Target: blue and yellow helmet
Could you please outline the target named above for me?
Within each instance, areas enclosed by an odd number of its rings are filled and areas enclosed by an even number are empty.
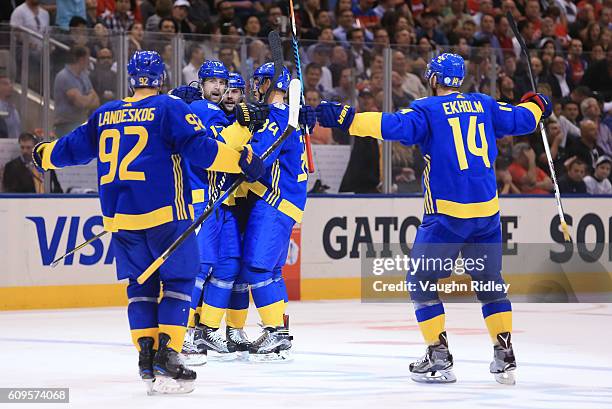
[[[263,79],[267,78],[272,79],[274,76],[274,62],[269,62],[262,65],[256,69],[253,75],[253,79],[261,83]],[[271,85],[275,88],[283,91],[287,91],[291,80],[291,77],[288,69],[284,65],[282,71],[276,83]]]
[[[240,89],[244,90],[246,85],[244,80],[241,75],[237,73],[231,72],[230,74],[229,72],[229,77],[228,88],[233,89]]]
[[[436,76],[438,84],[449,87],[460,87],[463,81],[465,74],[465,65],[464,60],[460,55],[449,53],[444,53],[431,59],[424,76],[429,81],[434,74]]]
[[[160,55],[154,51],[136,51],[129,60],[127,67],[127,71],[131,87],[136,88],[160,88],[163,83],[165,75],[165,65]]]
[[[198,74],[200,81],[210,78],[218,78],[223,79],[227,81],[230,79],[228,70],[222,62],[217,60],[206,60],[199,69]]]

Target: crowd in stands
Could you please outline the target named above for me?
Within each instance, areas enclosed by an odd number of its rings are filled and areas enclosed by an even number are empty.
[[[303,0],[294,2],[301,47],[306,102],[313,106],[326,99],[354,105],[360,110],[382,111],[384,102],[384,49],[391,46],[391,110],[407,108],[413,100],[429,95],[422,75],[430,58],[439,51],[454,51],[466,59],[466,76],[460,92],[484,92],[503,102],[515,105],[531,87],[526,62],[505,13],[511,12],[528,47],[537,90],[552,97],[555,113],[546,123],[547,135],[562,193],[612,194],[610,171],[612,152],[612,0]],[[205,59],[220,59],[230,70],[247,74],[270,57],[265,38],[272,29],[289,36],[288,2],[262,0],[8,0],[0,15],[0,22],[46,34],[51,30],[71,49],[53,49],[54,131],[60,136],[79,123],[98,105],[117,97],[117,33],[127,34],[129,51],[154,48],[166,59],[168,79],[187,84],[197,79],[197,69]],[[494,166],[501,194],[548,194],[553,190],[548,163],[539,131],[532,135],[498,140],[499,157]],[[353,139],[339,131],[317,127],[311,132],[314,144],[352,144],[352,153],[342,185],[342,191],[370,193],[381,191],[381,148],[376,140]],[[394,192],[418,192],[424,164],[417,148],[395,145],[391,161]],[[0,73],[0,136],[15,138],[22,132],[19,114],[10,100],[11,79]],[[181,32],[187,42],[180,72],[172,72],[172,39]],[[247,46],[246,60],[241,46]],[[289,49],[285,58],[291,60]]]

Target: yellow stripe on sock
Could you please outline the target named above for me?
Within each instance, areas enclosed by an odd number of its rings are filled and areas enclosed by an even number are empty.
[[[283,299],[272,304],[262,307],[257,307],[264,326],[270,326],[279,327],[284,325],[283,315],[285,307]]]
[[[138,339],[144,337],[152,337],[154,340],[154,349],[158,349],[158,328],[157,327],[153,328],[137,329],[132,329],[131,332],[132,342],[140,353],[140,347],[138,343]]]
[[[181,353],[187,327],[183,326],[163,324],[159,324],[159,334],[164,333],[170,336],[170,340],[168,344],[168,347],[179,353]]]
[[[219,328],[222,320],[225,313],[225,309],[223,309],[208,305],[204,303],[202,306],[202,312],[200,316],[200,323],[212,328]]]
[[[441,314],[428,320],[418,323],[422,334],[425,341],[428,345],[432,345],[439,342],[439,334],[445,330],[445,314]]]
[[[188,320],[188,327],[190,328],[194,328],[195,326],[195,315],[196,311],[194,309],[190,308]]]
[[[493,314],[484,319],[490,336],[493,343],[497,345],[497,334],[505,332],[512,332],[512,311],[502,312]]]
[[[242,309],[238,310],[232,309],[226,309],[226,322],[228,326],[235,328],[244,328],[247,319],[248,309]]]

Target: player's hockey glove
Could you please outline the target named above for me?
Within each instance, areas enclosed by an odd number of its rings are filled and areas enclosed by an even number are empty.
[[[186,85],[182,85],[178,87],[171,90],[170,93],[172,95],[180,98],[189,105],[194,101],[203,99],[200,89],[192,86]]]
[[[304,127],[308,127],[309,131],[313,129],[316,123],[316,113],[312,106],[305,105],[300,108],[298,123],[299,122],[300,126]]]
[[[263,104],[243,103],[236,104],[235,111],[235,116],[238,123],[242,126],[248,127],[251,133],[257,132],[263,125],[268,117],[270,110],[269,105]]]
[[[251,147],[247,145],[243,147],[239,161],[239,165],[248,182],[252,182],[258,179],[263,175],[265,171],[264,162],[260,157],[253,153]]]
[[[541,109],[542,113],[542,119],[545,119],[551,116],[552,112],[552,104],[550,99],[546,95],[539,93],[534,93],[533,91],[529,91],[521,97],[520,103],[524,103],[529,102],[535,103]]]
[[[331,128],[339,128],[347,132],[355,116],[355,109],[349,105],[345,105],[323,101],[316,109],[316,114],[317,120],[321,126]]]
[[[38,142],[34,147],[32,153],[32,157],[33,163],[37,169],[38,170],[42,173],[45,171],[42,166],[42,157],[45,145],[49,144],[49,142]]]

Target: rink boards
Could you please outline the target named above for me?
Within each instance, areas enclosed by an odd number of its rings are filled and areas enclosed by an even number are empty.
[[[11,196],[0,199],[0,222],[4,231],[0,241],[0,309],[54,308],[122,305],[126,303],[124,292],[125,284],[116,282],[109,235],[93,243],[75,255],[67,258],[54,269],[49,264],[65,252],[102,230],[102,222],[97,197],[80,197],[52,196],[37,198]],[[366,243],[411,243],[422,216],[423,204],[421,197],[345,196],[321,196],[309,198],[302,225],[300,240],[295,240],[289,255],[293,277],[299,287],[292,297],[305,300],[324,299],[359,298],[361,294],[361,256]],[[552,262],[552,252],[562,255],[563,273],[569,273],[574,289],[584,293],[602,291],[601,277],[609,278],[611,255],[609,243],[612,232],[612,197],[564,198],[564,206],[573,239],[579,243],[602,243],[584,246],[580,254],[555,243],[562,242],[554,199],[550,197],[513,197],[501,199],[503,239],[511,248],[516,245],[521,250],[504,257],[504,274],[509,281],[520,287],[535,276],[543,279],[559,273],[558,262]],[[572,271],[572,260],[584,258],[586,253],[588,262],[580,263],[580,271]],[[577,282],[571,276],[580,278]]]

